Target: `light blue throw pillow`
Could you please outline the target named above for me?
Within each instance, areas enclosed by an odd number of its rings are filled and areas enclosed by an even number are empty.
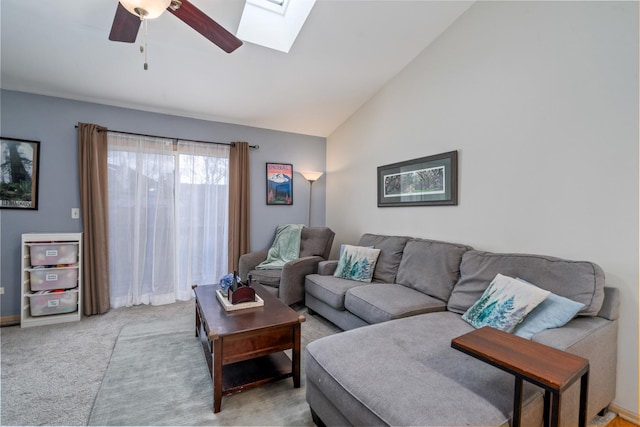
[[[355,246],[347,245],[343,245],[341,249],[341,253],[336,270],[334,274],[335,277],[365,282],[371,282],[377,260],[381,250],[368,247]]]
[[[521,320],[550,295],[550,292],[502,274],[497,274],[479,300],[474,303],[463,315],[462,318],[476,328],[488,326],[507,332],[512,332]]]
[[[547,329],[562,327],[573,318],[584,305],[584,304],[550,293],[546,299],[527,315],[527,317],[514,329],[513,333],[524,338],[531,339],[533,335]]]

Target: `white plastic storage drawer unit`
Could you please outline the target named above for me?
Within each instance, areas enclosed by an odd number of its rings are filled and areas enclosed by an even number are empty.
[[[82,273],[83,269],[82,254],[82,233],[24,233],[22,237],[21,311],[20,318],[20,327],[30,327],[81,320],[82,306]]]

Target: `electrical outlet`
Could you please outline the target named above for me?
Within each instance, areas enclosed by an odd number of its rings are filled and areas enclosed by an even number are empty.
[[[0,287],[0,295],[3,295],[4,293],[4,287]]]
[[[72,208],[71,211],[71,215],[72,219],[79,219],[80,215],[80,211],[79,208]]]

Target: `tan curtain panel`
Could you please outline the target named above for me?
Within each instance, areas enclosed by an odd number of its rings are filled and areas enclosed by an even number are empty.
[[[240,255],[250,252],[250,181],[249,158],[249,144],[246,142],[234,142],[230,150],[229,165],[229,228],[228,233],[229,237],[228,258],[229,271],[237,271],[239,259]]]
[[[101,314],[108,311],[110,307],[109,276],[109,256],[108,207],[107,129],[94,124],[78,123],[78,145],[80,198],[83,228],[83,269],[82,274],[83,284],[82,301],[85,315]]]

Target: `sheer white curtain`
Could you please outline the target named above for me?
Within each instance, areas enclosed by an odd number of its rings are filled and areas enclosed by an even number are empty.
[[[191,298],[191,285],[195,283],[213,283],[226,273],[227,257],[228,163],[229,147],[220,145],[188,142],[108,132],[110,264],[111,284],[111,307],[117,307],[144,304],[160,305]]]
[[[223,275],[227,274],[228,252],[229,150],[229,146],[178,141],[179,163],[178,204],[177,214],[178,250],[178,266],[179,282],[187,285],[186,293],[180,295],[179,300],[189,300],[192,293],[191,284],[215,284]]]

